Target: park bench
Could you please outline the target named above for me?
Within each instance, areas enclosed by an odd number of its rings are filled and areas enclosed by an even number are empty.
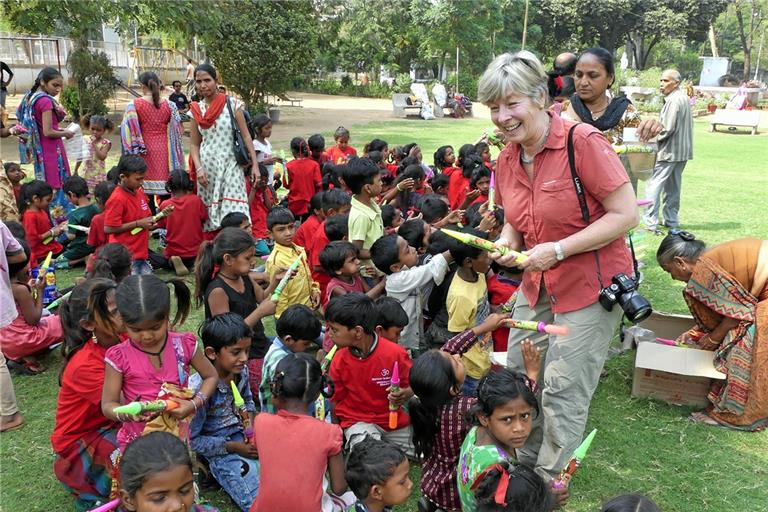
[[[421,107],[420,103],[412,104],[408,104],[408,99],[411,95],[404,93],[395,93],[392,95],[393,113],[396,117],[420,116],[421,111]]]
[[[285,94],[280,94],[276,96],[280,101],[290,103],[290,106],[292,107],[296,106],[301,107],[303,106],[301,104],[303,100],[300,98],[291,98],[289,97]]]
[[[745,127],[751,128],[751,134],[754,135],[757,133],[757,129],[760,119],[760,111],[736,110],[717,109],[714,114],[710,122],[710,131],[717,131],[717,125]]]

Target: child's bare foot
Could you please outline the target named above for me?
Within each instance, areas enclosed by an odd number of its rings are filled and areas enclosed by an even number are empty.
[[[0,417],[0,433],[15,430],[22,427],[24,424],[24,420],[20,413],[17,412],[11,415]]]
[[[538,348],[530,339],[526,339],[521,343],[521,348],[526,375],[532,380],[537,381],[540,373],[541,363],[541,356]]]

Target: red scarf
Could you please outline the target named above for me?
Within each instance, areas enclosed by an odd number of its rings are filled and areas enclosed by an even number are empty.
[[[204,129],[208,129],[215,125],[217,119],[225,107],[227,98],[226,94],[217,93],[208,107],[204,116],[202,113],[200,107],[199,102],[192,102],[190,105],[190,111],[192,114],[199,127]]]

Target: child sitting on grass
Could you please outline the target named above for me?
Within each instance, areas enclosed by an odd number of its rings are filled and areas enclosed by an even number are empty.
[[[251,342],[250,329],[241,316],[234,313],[225,313],[206,320],[201,327],[200,334],[206,357],[211,361],[218,375],[218,385],[205,406],[197,410],[191,422],[190,431],[192,449],[206,459],[211,473],[242,511],[247,512],[259,491],[259,475],[258,454],[255,446],[247,437],[242,413],[248,415],[247,426],[251,430],[256,409],[249,385],[247,361]],[[231,387],[233,382],[244,402],[243,411],[238,410]],[[198,390],[203,380],[196,373],[190,379],[190,388]]]
[[[158,208],[159,212],[172,207],[174,211],[168,216],[158,221],[157,228],[166,228],[166,245],[162,255],[153,251],[149,252],[150,260],[154,268],[174,270],[177,276],[186,276],[194,265],[197,253],[204,239],[203,232],[203,224],[208,218],[208,211],[199,196],[193,193],[194,186],[186,172],[182,170],[175,170],[170,175],[165,187],[172,197],[161,202]]]
[[[19,202],[19,210],[22,216],[22,221],[26,234],[26,240],[29,244],[30,252],[30,267],[34,268],[45,259],[48,252],[52,252],[54,257],[58,256],[65,248],[55,239],[66,230],[66,222],[53,227],[50,218],[49,205],[53,197],[53,189],[46,181],[34,180],[22,186]]]
[[[369,438],[359,442],[351,453],[347,463],[346,478],[350,488],[357,498],[357,502],[350,512],[383,512],[393,506],[404,504],[412,494],[413,484],[409,476],[410,466],[405,453],[397,446],[382,440]]]
[[[377,321],[377,309],[371,298],[359,293],[350,293],[333,299],[329,302],[326,313],[330,336],[339,348],[330,366],[330,376],[335,385],[334,404],[334,414],[345,433],[346,445],[349,450],[368,436],[389,441],[399,446],[407,453],[413,454],[409,416],[403,409],[399,410],[395,427],[391,429],[389,421],[389,404],[400,407],[412,397],[409,381],[411,360],[404,348],[389,340],[378,336],[375,332]],[[391,389],[391,374],[394,362],[398,363],[400,382],[398,391]]]
[[[18,201],[21,190],[21,181],[26,177],[18,163],[12,162],[7,162],[3,164],[3,172],[0,176],[0,219],[6,222],[11,221],[20,221]]]
[[[109,181],[104,181],[95,186],[94,193],[94,198],[100,212],[92,217],[86,243],[93,251],[90,256],[86,259],[86,272],[90,272],[96,255],[101,247],[107,244],[107,237],[104,226],[105,216],[104,212],[105,206],[116,186],[115,184]]]
[[[64,181],[63,190],[68,200],[76,207],[67,214],[67,237],[69,241],[64,251],[57,260],[57,267],[66,268],[83,263],[94,250],[87,243],[91,223],[93,218],[100,213],[97,205],[92,203],[89,197],[88,186],[85,179],[78,176],[73,176]],[[88,228],[85,232],[79,228]]]
[[[153,512],[166,509],[157,504],[177,504],[177,510],[187,512],[219,512],[213,507],[194,503],[196,493],[193,471],[193,464],[187,446],[175,436],[165,432],[152,432],[138,439],[127,448],[120,461],[120,495],[121,507],[130,512]]]
[[[322,205],[323,197],[326,191],[322,191],[314,194],[309,202],[308,218],[299,226],[294,237],[294,243],[307,251],[309,243],[313,240],[320,225],[325,218]]]
[[[287,355],[278,363],[271,383],[277,414],[259,414],[255,419],[254,434],[260,458],[261,478],[259,493],[251,508],[251,512],[294,511],[320,511],[325,491],[340,496],[347,488],[342,450],[343,435],[339,426],[320,421],[308,415],[309,406],[322,394],[326,396],[327,378],[322,374],[319,362],[307,353],[293,353]],[[329,472],[330,489],[325,490],[324,477]],[[351,497],[341,496],[352,502]]]
[[[311,273],[304,249],[293,243],[296,228],[294,215],[287,208],[273,208],[267,216],[267,225],[276,244],[266,261],[265,271],[271,279],[282,269],[289,269],[297,258],[301,258],[301,262],[282,292],[277,302],[275,317],[279,318],[282,313],[290,304],[303,304],[315,309],[320,305],[320,292],[319,285],[312,280]]]
[[[323,192],[322,201],[322,208],[324,219],[319,225],[313,237],[307,244],[306,249],[307,255],[312,273],[313,280],[318,283],[320,287],[321,297],[324,296],[330,277],[322,268],[319,260],[319,256],[322,251],[330,241],[326,233],[326,224],[335,222],[332,219],[342,215],[348,225],[348,216],[351,206],[351,197],[341,189],[335,188]]]
[[[286,309],[276,323],[276,331],[277,335],[272,342],[264,359],[261,382],[259,388],[259,400],[261,407],[261,411],[273,414],[277,411],[272,399],[271,383],[274,377],[277,364],[285,357],[291,354],[306,352],[317,340],[321,332],[321,324],[316,314],[308,307],[295,303]]]
[[[60,305],[60,312],[65,341],[63,348],[64,364],[59,380],[60,388],[57,400],[55,426],[51,438],[51,444],[56,456],[53,467],[55,476],[76,498],[75,504],[76,510],[89,510],[110,499],[113,462],[112,458],[118,447],[116,436],[119,423],[105,417],[100,408],[105,368],[105,355],[108,348],[120,343],[119,335],[123,330],[122,321],[116,311],[115,296],[116,283],[110,279],[94,278],[74,287],[69,298]]]
[[[342,240],[331,242],[327,245],[320,255],[320,262],[324,270],[332,277],[326,289],[326,293],[321,304],[325,306],[331,298],[353,292],[364,293],[374,299],[383,293],[386,282],[385,278],[370,289],[360,275],[359,270],[360,264],[355,247],[350,242]]]
[[[357,152],[353,147],[349,145],[350,135],[349,130],[342,126],[339,126],[334,134],[335,145],[330,148],[327,152],[328,159],[335,165],[345,164],[352,157],[356,156]]]
[[[427,264],[418,266],[418,252],[400,236],[393,234],[379,238],[371,248],[374,263],[378,269],[386,275],[386,294],[399,301],[408,316],[408,325],[403,331],[400,342],[401,345],[412,351],[417,350],[423,338],[423,308],[425,297],[429,295],[431,287],[442,282],[448,270],[448,266],[452,258],[449,250],[434,257]]]
[[[63,334],[61,322],[59,316],[49,314],[42,306],[43,293],[46,283],[45,276],[31,280],[29,276],[31,250],[24,240],[17,240],[23,249],[25,256],[23,261],[8,264],[8,274],[11,278],[11,288],[18,316],[8,325],[0,329],[0,346],[5,357],[10,361],[16,362],[29,374],[41,374],[45,369],[37,360],[36,355],[62,340]]]

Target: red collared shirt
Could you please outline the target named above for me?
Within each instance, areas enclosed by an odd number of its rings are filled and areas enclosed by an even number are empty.
[[[501,152],[497,164],[497,200],[504,209],[506,222],[522,235],[525,247],[530,248],[545,242],[556,242],[582,230],[588,225],[583,220],[569,167],[567,152],[567,134],[573,123],[550,113],[551,123],[550,132],[543,150],[535,158],[533,180],[529,180],[520,162],[520,146],[512,143]],[[598,269],[594,251],[570,256],[545,272],[526,271],[523,276],[522,290],[532,308],[536,303],[543,282],[550,297],[551,309],[555,314],[579,310],[595,302],[602,287],[609,285],[613,276],[618,273],[632,274],[631,256],[622,236],[598,250],[602,283],[598,280]],[[599,130],[586,124],[582,124],[574,131],[575,164],[584,187],[591,222],[595,222],[606,213],[601,201],[630,180],[613,149]]]

